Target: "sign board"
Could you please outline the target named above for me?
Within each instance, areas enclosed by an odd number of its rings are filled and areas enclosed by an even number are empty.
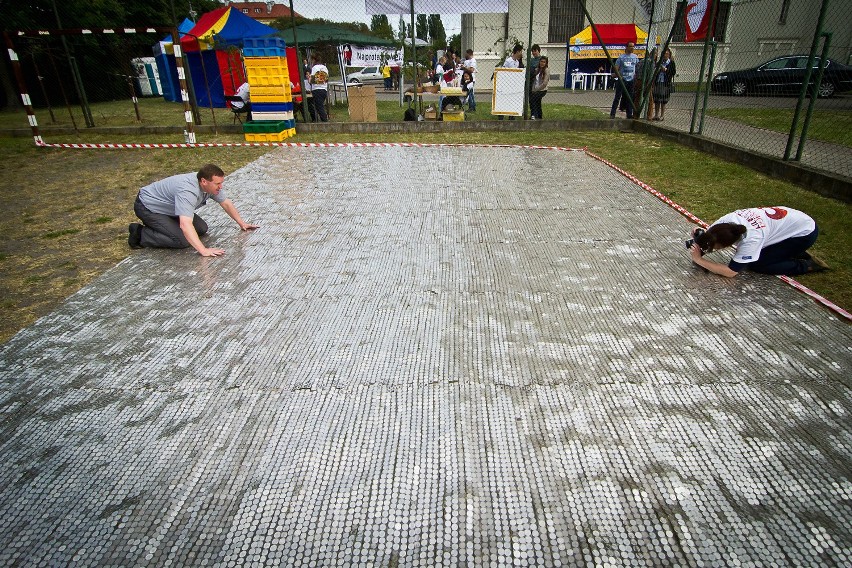
[[[398,49],[394,47],[368,46],[364,46],[345,44],[338,47],[339,54],[343,59],[345,65],[355,67],[379,66],[388,61],[397,62],[402,60],[401,55]]]
[[[598,45],[569,45],[569,57],[571,60],[592,59],[606,59],[606,54],[602,46]],[[607,45],[610,56],[614,59],[625,53],[626,45]],[[634,53],[641,59],[645,57],[647,49],[647,44],[639,44],[634,46]]]
[[[525,92],[526,69],[520,68],[495,68],[494,75],[492,97],[492,115],[515,116],[522,116]]]

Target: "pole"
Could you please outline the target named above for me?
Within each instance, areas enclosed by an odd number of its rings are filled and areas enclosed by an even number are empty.
[[[709,79],[705,84],[704,89],[703,104],[698,132],[699,136],[703,134],[703,129],[705,120],[705,116],[708,103],[710,84]],[[717,48],[717,43],[715,40],[711,42],[711,52],[708,76],[712,78]]]
[[[826,38],[824,45],[816,80],[813,87],[811,98],[803,125],[796,156],[796,161],[800,161],[802,156],[810,122],[822,80],[826,61],[829,54],[829,49],[832,37],[832,33],[828,32],[824,32],[820,35]],[[807,85],[807,81],[804,83]]]
[[[71,54],[65,36],[61,35],[61,40],[69,65],[72,74],[73,80],[80,104],[82,113],[87,127],[94,127],[95,125],[85,92],[82,86],[82,80],[81,80],[75,58]],[[58,29],[62,29],[60,19],[55,0],[51,0],[52,6]]]
[[[820,36],[823,28],[825,16],[828,8],[828,0],[823,0],[821,7],[816,30],[814,36],[809,56],[803,84],[796,107],[783,159],[789,160],[801,110],[803,105],[812,72],[813,64]]]
[[[414,4],[414,0],[410,0],[411,20],[412,58],[412,62],[415,78],[417,75],[417,71],[416,64],[417,66],[416,51],[416,34]],[[404,56],[403,59],[403,64],[400,70],[400,92],[402,92],[404,84]],[[416,81],[414,81],[415,89],[415,95],[416,93]],[[440,116],[440,109],[438,109],[438,112]]]
[[[8,33],[4,31],[3,33],[10,60],[12,64],[13,72],[17,81],[22,103],[26,111],[36,146],[43,146],[44,142],[39,132],[38,125],[34,111],[24,78],[20,63],[11,38]]]
[[[534,11],[534,0],[530,0],[530,10],[528,36],[527,50],[527,64],[524,96],[523,109],[523,117],[525,120],[529,118],[529,101],[532,85],[531,83],[533,74],[537,74],[537,70],[530,68],[531,62],[531,53],[530,48],[532,45],[532,30]]]
[[[293,36],[298,69],[300,90],[302,97],[302,115],[304,120],[306,121],[305,109],[307,105],[307,100],[305,86],[305,80],[304,73],[302,69],[302,62],[298,40],[298,36],[295,23],[293,0],[289,0],[291,26],[293,31]]]
[[[185,143],[196,143],[193,120],[193,109],[195,105],[190,106],[190,98],[188,90],[187,71],[188,67],[185,63],[182,53],[182,48],[180,42],[180,36],[176,28],[173,28],[172,32],[175,60],[181,91],[181,95],[184,105],[184,112],[186,125],[185,130]],[[197,114],[197,107],[194,112]]]
[[[712,4],[711,15],[705,38],[704,47],[702,57],[702,62],[698,78],[698,82],[694,100],[694,104],[690,130],[690,135],[695,133],[696,120],[698,111],[698,104],[701,88],[701,84],[704,78],[705,66],[707,62],[707,54],[709,47],[711,36],[715,36],[716,17],[719,0],[713,0]]]
[[[615,65],[609,51],[588,11],[584,2],[580,2],[581,7],[587,20],[589,21],[593,31],[605,53],[611,69],[614,71],[619,82],[619,84],[615,85],[615,89],[622,88],[625,97],[632,110],[636,110],[633,101],[632,93],[628,94],[623,86],[624,86],[624,81],[620,71]]]

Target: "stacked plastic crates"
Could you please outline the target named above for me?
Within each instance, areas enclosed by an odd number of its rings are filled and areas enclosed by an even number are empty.
[[[243,52],[250,90],[252,120],[243,124],[243,129],[246,140],[250,142],[278,142],[295,135],[294,108],[287,62],[285,42],[279,38],[245,38]]]

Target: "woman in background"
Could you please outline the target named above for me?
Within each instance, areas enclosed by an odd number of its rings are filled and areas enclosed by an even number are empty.
[[[676,73],[676,68],[675,63],[672,57],[672,53],[670,49],[666,49],[664,52],[660,62],[660,71],[654,83],[653,91],[654,107],[654,115],[653,120],[660,121],[664,120],[665,107],[669,101],[672,88],[672,81]]]
[[[542,120],[542,99],[547,93],[549,78],[548,60],[547,56],[542,56],[538,62],[538,66],[533,77],[532,91],[530,97],[530,111],[532,120]]]

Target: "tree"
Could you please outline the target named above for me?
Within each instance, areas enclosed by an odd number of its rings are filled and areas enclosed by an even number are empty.
[[[426,14],[418,14],[416,20],[416,37],[423,40],[427,40],[428,38],[429,29],[428,22]]]
[[[370,29],[373,34],[379,37],[392,40],[394,39],[394,33],[386,15],[382,14],[383,15],[374,15],[371,19]]]
[[[436,48],[441,48],[446,47],[446,32],[439,14],[432,14],[428,16],[429,34],[432,44]]]
[[[454,51],[460,54],[462,49],[461,46],[461,34],[454,34],[449,38],[448,45]]]

